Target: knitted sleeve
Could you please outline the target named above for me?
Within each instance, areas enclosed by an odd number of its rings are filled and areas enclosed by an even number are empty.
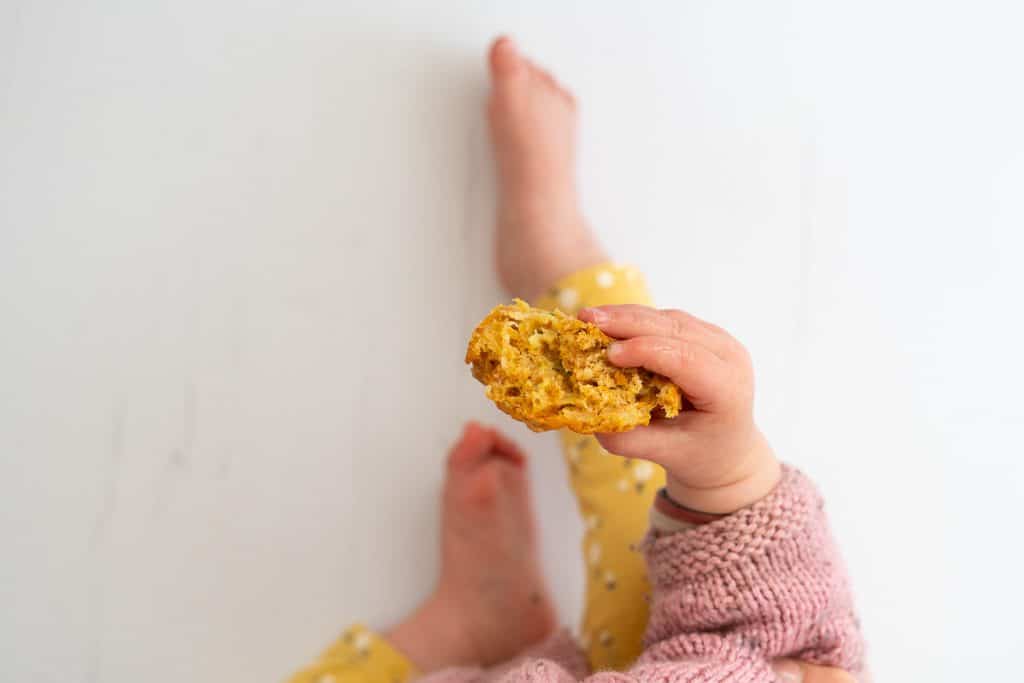
[[[828,529],[823,500],[808,479],[797,470],[786,467],[780,485],[765,499],[718,521],[661,537],[654,530],[644,543],[653,588],[651,617],[646,631],[646,651],[631,672],[638,680],[653,680],[671,671],[675,681],[774,681],[768,662],[776,657],[790,657],[860,673],[864,667],[864,647],[842,559]]]
[[[769,497],[715,522],[664,535],[653,529],[643,544],[653,591],[644,654],[628,672],[599,672],[588,678],[588,683],[712,683],[770,683],[776,680],[768,664],[773,658],[790,657],[843,669],[857,675],[864,670],[864,648],[841,558],[828,530],[822,499],[807,478],[794,469],[785,467],[782,480]],[[556,658],[527,660],[501,677],[503,683],[562,683],[574,677]]]

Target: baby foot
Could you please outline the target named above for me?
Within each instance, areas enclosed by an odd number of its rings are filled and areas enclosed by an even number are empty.
[[[473,664],[487,666],[502,662],[549,635],[556,625],[555,611],[539,563],[535,524],[523,454],[514,444],[498,432],[470,422],[449,455],[442,505],[442,570],[435,593],[411,620],[388,635],[391,642],[408,654],[423,673],[446,666]]]
[[[533,509],[523,455],[516,445],[495,430],[469,423],[449,457],[447,479],[443,496],[442,537],[442,568],[439,590],[461,614],[467,625],[467,637],[474,642],[481,662],[487,665],[503,661],[550,634],[555,625],[555,613],[540,566]]]
[[[576,105],[573,96],[558,84],[550,74],[520,55],[510,38],[498,38],[491,47],[489,60],[492,88],[488,109],[492,143],[497,164],[499,187],[496,257],[499,277],[504,287],[513,295],[531,298],[543,292],[558,279],[575,271],[608,260],[581,214],[576,188]]]

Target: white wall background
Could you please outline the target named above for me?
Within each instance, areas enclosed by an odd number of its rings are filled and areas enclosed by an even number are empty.
[[[878,681],[1010,681],[1022,646],[1022,408],[1024,174],[1022,9],[1012,2],[583,2],[4,2],[0,6],[0,675],[4,681],[277,680],[311,656],[353,618],[386,626],[421,598],[434,578],[437,492],[443,451],[466,417],[503,423],[533,452],[547,564],[568,624],[580,605],[576,522],[551,434],[536,436],[499,418],[461,363],[464,341],[475,320],[501,298],[488,267],[493,185],[481,109],[486,86],[482,55],[489,37],[507,30],[574,87],[584,106],[584,194],[592,221],[615,253],[646,268],[661,301],[722,322],[750,345],[759,367],[761,421],[782,454],[814,475],[826,492],[857,589]]]

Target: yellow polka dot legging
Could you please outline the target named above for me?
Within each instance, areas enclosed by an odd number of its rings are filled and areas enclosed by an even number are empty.
[[[561,438],[571,484],[585,527],[582,547],[586,579],[585,602],[579,638],[593,670],[624,669],[640,655],[648,613],[648,585],[644,561],[635,547],[646,533],[649,510],[658,489],[665,484],[663,469],[645,461],[637,461],[613,455],[602,449],[594,437],[562,431]],[[415,667],[385,640],[359,624],[348,629],[317,661],[293,677],[290,683],[403,683],[416,675]],[[577,272],[565,278],[535,304],[543,307],[558,308],[573,315],[583,307],[611,304],[632,303],[650,304],[650,297],[642,276],[635,268],[606,264]]]

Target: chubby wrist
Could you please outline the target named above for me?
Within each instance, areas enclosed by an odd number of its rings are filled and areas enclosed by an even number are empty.
[[[776,486],[781,479],[782,473],[781,465],[765,439],[758,433],[753,445],[747,451],[733,474],[720,483],[706,485],[691,483],[684,468],[667,468],[666,491],[671,499],[681,505],[696,511],[712,514],[730,514],[754,503],[768,495]]]

